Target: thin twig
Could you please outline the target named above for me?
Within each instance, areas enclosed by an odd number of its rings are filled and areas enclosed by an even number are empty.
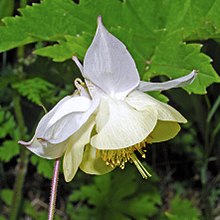
[[[48,215],[48,220],[53,220],[54,218],[56,202],[57,192],[58,181],[59,177],[59,173],[60,159],[56,159],[55,163],[54,172],[52,180],[51,190],[50,201]]]

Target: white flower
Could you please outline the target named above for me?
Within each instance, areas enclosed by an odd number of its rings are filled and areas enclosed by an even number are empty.
[[[64,154],[63,166],[64,174],[66,181],[71,181],[79,167],[85,172],[91,174],[103,174],[109,172],[117,166],[124,168],[126,162],[133,162],[137,167],[144,178],[150,175],[136,157],[136,152],[139,152],[144,158],[145,154],[145,144],[164,141],[173,138],[179,132],[180,128],[179,123],[186,123],[186,119],[177,111],[167,104],[161,102],[144,93],[145,91],[165,90],[176,87],[184,86],[192,82],[196,75],[195,71],[186,76],[166,82],[161,83],[141,82],[133,59],[122,42],[121,42],[107,31],[103,25],[99,16],[98,21],[98,27],[94,39],[85,56],[83,67],[75,56],[73,59],[80,69],[85,80],[85,83],[78,79],[75,82],[77,89],[73,95],[65,97],[49,112],[41,119],[36,130],[35,135],[30,142],[19,141],[37,155],[49,159],[59,158]]]

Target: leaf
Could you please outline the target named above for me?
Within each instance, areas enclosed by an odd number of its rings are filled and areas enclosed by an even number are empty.
[[[10,112],[9,111],[5,111],[0,105],[0,138],[4,139],[7,135],[11,135],[9,136],[14,137],[14,133],[15,134],[17,129],[15,129],[16,126],[14,118]]]
[[[11,16],[13,14],[14,6],[14,0],[1,0],[0,3],[0,19],[1,19],[6,16]],[[0,23],[1,25],[1,21]]]
[[[184,199],[177,195],[177,196],[174,197],[171,202],[170,207],[171,210],[170,211],[165,213],[168,219],[173,220],[186,220],[190,219],[194,220],[198,220],[200,219],[200,215],[199,210],[195,207],[193,205],[191,201],[187,199]]]
[[[54,161],[52,160],[47,160],[43,158],[37,157],[39,156],[32,155],[31,158],[31,163],[36,166],[37,170],[38,173],[42,175],[46,178],[52,179],[51,178],[53,174],[53,165]]]
[[[199,94],[203,94],[206,93],[206,88],[213,82],[220,82],[219,77],[215,72],[211,65],[209,65],[211,59],[204,54],[200,53],[201,46],[198,44],[188,44],[186,45],[181,42],[180,38],[172,35],[164,37],[161,41],[150,60],[151,65],[149,68],[149,70],[145,76],[154,76],[159,74],[161,75],[165,75],[172,78],[176,78],[185,74],[183,73],[189,72],[193,69],[199,68],[198,76],[197,77],[192,84],[185,87],[187,91]],[[177,45],[175,47],[171,47],[172,43]]]
[[[89,46],[89,44],[91,41],[92,37],[90,34],[86,33],[82,33],[82,35],[72,36],[65,36],[65,40],[67,41],[63,41],[58,44],[54,44],[53,46],[49,46],[40,48],[34,51],[35,54],[43,56],[52,58],[54,60],[52,61],[60,62],[65,61],[65,60],[70,58],[74,55],[76,55],[80,58],[83,59],[84,56],[86,52],[86,50]]]
[[[19,146],[17,142],[13,140],[7,140],[5,141],[4,141],[2,145],[0,147],[0,160],[5,162],[9,162],[14,156],[18,155],[19,151]]]
[[[102,15],[104,23],[109,30],[125,43],[135,60],[142,79],[149,80],[152,76],[161,75],[165,75],[172,79],[186,74],[194,69],[199,71],[197,78],[193,84],[184,88],[189,92],[200,94],[206,93],[206,88],[214,82],[220,82],[220,79],[210,64],[210,58],[204,55],[200,51],[201,48],[199,44],[185,44],[185,40],[191,40],[198,41],[209,39],[216,39],[220,37],[220,0],[216,1],[212,0],[208,2],[205,0],[184,1],[160,0],[153,1],[129,0],[125,1],[111,0],[102,1],[82,0],[78,5],[69,0],[45,0],[40,4],[36,4],[20,10],[22,16],[13,18],[4,18],[5,27],[0,28],[0,51],[6,50],[29,43],[39,41],[48,41],[55,44],[44,48],[37,49],[35,53],[41,55],[50,57],[57,61],[63,61],[70,58],[73,54],[82,58],[91,41],[95,31],[97,15]]]
[[[42,101],[41,100],[44,94],[55,88],[55,86],[47,81],[40,78],[34,78],[32,79],[24,80],[20,82],[16,83],[13,84],[12,87],[13,88],[17,90],[21,95],[25,97],[32,102],[38,105],[42,105]]]
[[[115,220],[120,219],[145,219],[155,214],[157,210],[157,205],[161,204],[161,198],[158,189],[149,181],[145,182],[145,190],[139,189],[138,177],[141,178],[138,173],[136,169],[129,169],[129,165],[125,170],[121,171],[112,172],[106,175],[94,177],[94,183],[90,185],[80,187],[80,190],[76,191],[69,197],[69,201],[73,202],[86,203],[90,206],[94,206],[94,213],[87,213],[90,214],[96,219],[111,219]],[[83,206],[83,210],[87,207]],[[78,211],[80,214],[81,212],[79,209]]]
[[[12,203],[13,194],[13,190],[8,189],[4,189],[0,191],[0,197],[1,199],[6,205],[10,206]]]

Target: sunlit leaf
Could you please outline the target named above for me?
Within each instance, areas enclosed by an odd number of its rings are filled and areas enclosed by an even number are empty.
[[[20,10],[22,16],[14,18],[8,18],[4,19],[5,27],[0,28],[0,51],[2,51],[32,42],[41,41],[45,41],[54,42],[54,45],[37,49],[36,53],[40,55],[51,57],[56,61],[63,61],[66,59],[70,59],[73,54],[83,58],[86,50],[91,41],[95,31],[97,15],[102,15],[104,23],[109,30],[125,43],[135,60],[140,73],[143,79],[148,80],[153,76],[158,75],[165,75],[172,79],[188,73],[194,69],[199,71],[198,77],[191,86],[186,87],[186,91],[201,94],[206,93],[206,88],[214,82],[220,82],[219,77],[210,64],[210,58],[205,56],[201,53],[199,44],[185,44],[184,42],[188,40],[200,41],[213,38],[216,39],[220,37],[220,15],[219,11],[220,5],[220,1],[208,1],[204,0],[184,1],[163,1],[159,0],[153,1],[130,0],[126,1],[110,0],[102,1],[82,0],[78,5],[69,0],[45,0],[40,4],[36,4],[30,7]]]

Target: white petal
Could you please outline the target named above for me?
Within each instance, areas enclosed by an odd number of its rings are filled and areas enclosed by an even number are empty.
[[[150,107],[154,109],[154,110],[158,112],[158,120],[167,121],[172,121],[182,123],[186,123],[187,121],[179,112],[169,105],[165,103],[161,102],[146,94],[142,92],[140,92],[136,90],[129,94],[125,101],[130,105],[140,111],[143,111],[149,108]]]
[[[109,172],[113,170],[114,168],[110,167],[112,166],[107,166],[105,162],[99,157],[97,155],[97,149],[91,146],[92,145],[87,145],[83,155],[83,159],[81,164],[80,165],[80,169],[86,173],[90,174],[101,175],[102,175]]]
[[[71,97],[73,98],[69,99],[65,102],[58,108],[57,108],[55,113],[54,114],[48,122],[47,124],[47,128],[51,127],[53,125],[59,120],[67,115],[71,113],[80,112],[85,112],[90,107],[91,101],[91,100],[83,96],[77,96],[75,97]]]
[[[157,121],[157,111],[150,107],[144,111],[138,111],[134,109],[123,101],[115,100],[108,97],[102,97],[99,108],[97,112],[96,121],[96,128],[97,134],[91,138],[91,144],[92,146],[98,149],[119,149],[128,147],[138,143],[142,141],[151,133],[155,126]]]
[[[64,156],[63,163],[63,169],[65,180],[68,182],[72,180],[75,175],[82,160],[83,156],[84,148],[87,143],[89,143],[91,133],[95,123],[94,118],[92,115],[91,118],[81,127],[79,131],[78,131],[72,135],[69,142],[68,141],[68,146]]]
[[[68,141],[68,140],[65,141],[58,144],[52,144],[46,141],[39,139],[36,138],[36,136],[34,136],[31,141],[28,142],[20,141],[19,140],[19,144],[21,144],[25,146],[31,151],[37,155],[43,158],[49,159],[53,159],[61,157],[66,149],[67,146],[66,145]]]
[[[148,137],[147,140],[148,143],[160,142],[169,140],[176,136],[180,130],[180,128],[179,124],[175,122],[165,121],[158,121],[154,129]]]
[[[63,111],[59,111],[56,115],[56,119],[61,118],[54,123],[54,124],[48,126],[48,124],[44,123],[43,119],[42,120],[43,122],[40,122],[37,128],[36,132],[36,136],[39,138],[45,139],[51,143],[56,144],[65,140],[69,137],[75,132],[87,121],[90,116],[95,110],[96,109],[98,104],[98,100],[94,100],[91,102],[82,103],[81,109],[82,111],[89,107],[87,111],[83,112],[78,112],[79,109],[80,111],[80,106],[76,106],[82,102],[78,100],[77,100],[76,104],[74,101],[70,103],[68,103],[67,108],[63,108]],[[83,100],[87,98],[84,97],[79,97]],[[71,112],[67,114],[66,115],[67,112]]]
[[[58,102],[49,112],[45,114],[39,123],[38,125],[41,129],[41,127],[45,127],[46,128],[48,123],[55,114],[58,109],[65,103],[69,100],[73,98],[73,96],[67,96],[65,97]]]
[[[85,56],[84,62],[83,73],[84,77],[91,81],[103,90],[108,94],[119,99],[123,99],[130,91],[137,87],[140,81],[138,72],[135,64],[133,59],[127,50],[124,44],[106,30],[102,23],[100,17],[98,20],[98,27],[94,39]]]
[[[196,71],[192,71],[191,73],[185,76],[172,80],[165,82],[159,83],[147,82],[141,81],[137,89],[141,91],[146,91],[144,92],[151,91],[158,91],[167,90],[172,88],[183,87],[187,85],[192,83],[196,77],[197,75]]]
[[[54,117],[57,113],[57,110],[58,112],[60,108],[62,109],[63,107],[62,106],[69,102],[69,100],[75,100],[75,96],[67,96],[65,97],[56,104],[48,113],[44,115],[42,119],[40,121],[38,125],[37,132],[38,135],[36,136],[42,137],[44,140],[45,138],[43,138],[44,134],[45,130],[48,126],[48,125],[51,120],[54,121]]]

